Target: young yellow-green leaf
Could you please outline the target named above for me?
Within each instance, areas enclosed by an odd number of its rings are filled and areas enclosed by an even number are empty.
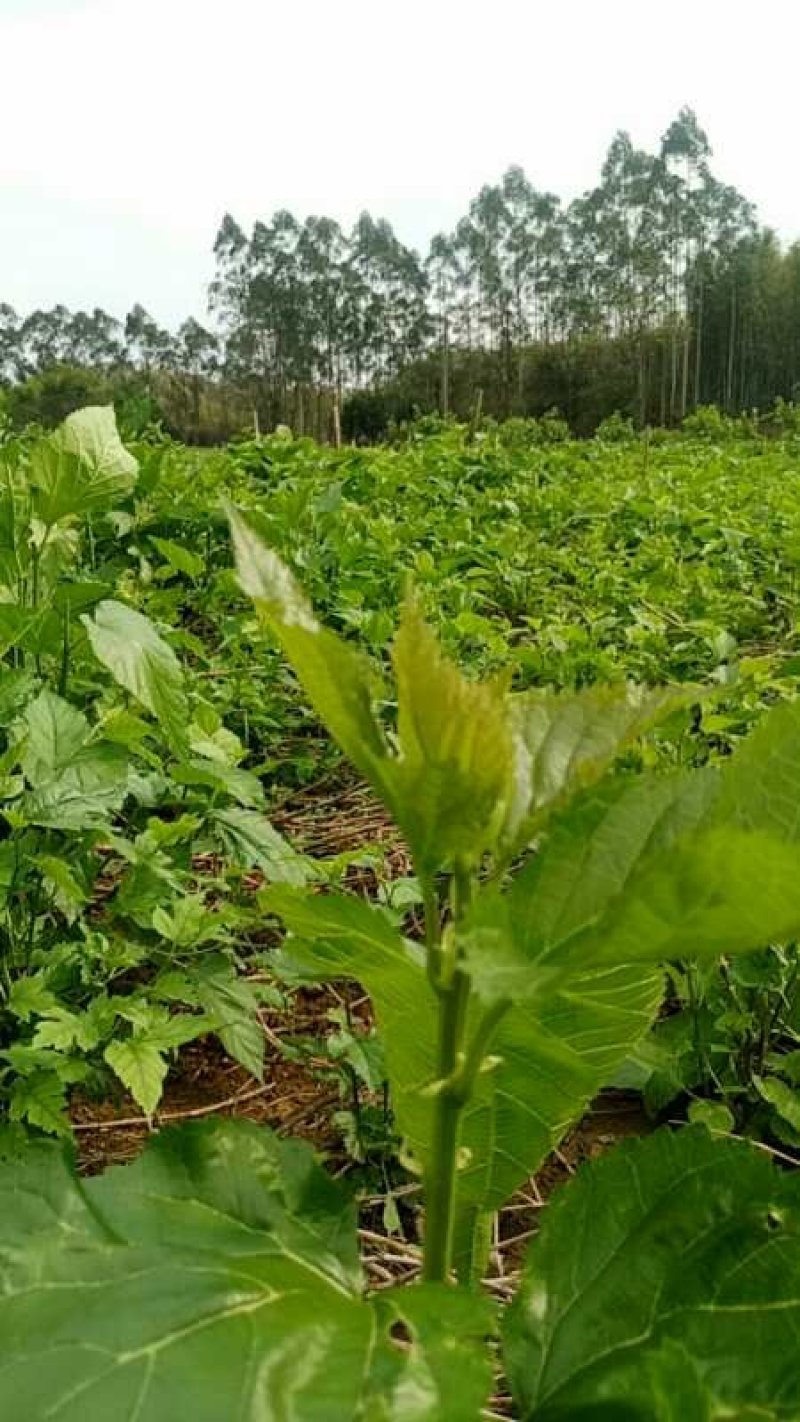
[[[800,1133],[800,1092],[778,1078],[754,1076],[753,1081],[761,1097],[773,1107],[794,1132]]]
[[[104,1053],[105,1059],[146,1115],[151,1117],[160,1101],[168,1067],[167,1061],[159,1048],[145,1036],[133,1036],[127,1039],[110,1043]]]
[[[697,700],[700,693],[696,687],[648,688],[629,683],[617,686],[596,686],[576,692],[529,691],[509,698],[514,740],[515,781],[514,798],[504,829],[504,838],[510,850],[529,841],[544,815],[579,790],[600,779],[623,749],[675,712]]]
[[[398,692],[398,757],[386,772],[394,792],[395,815],[407,837],[419,869],[430,873],[457,859],[474,864],[493,845],[507,808],[511,789],[512,743],[505,681],[469,682],[448,658],[414,602],[406,604],[393,652]]]
[[[779,1173],[767,1156],[742,1142],[714,1139],[705,1129],[693,1128],[674,1133],[664,1130],[645,1140],[618,1147],[602,1159],[590,1163],[549,1203],[542,1228],[530,1248],[520,1291],[505,1321],[505,1361],[522,1422],[553,1422],[593,1416],[652,1422],[760,1416],[791,1422],[800,1414],[800,1371],[797,1367],[797,1339],[800,1322],[800,1185],[797,1175]],[[680,1378],[694,1378],[695,1411],[673,1411],[672,1402]],[[681,1359],[681,1369],[664,1368],[671,1353]]]
[[[698,1099],[691,1102],[687,1114],[690,1124],[704,1126],[713,1133],[723,1133],[727,1134],[733,1131],[735,1124],[735,1118],[733,1113],[725,1103],[720,1101]]]
[[[180,751],[187,748],[188,705],[181,666],[171,647],[162,639],[149,619],[134,609],[113,600],[105,600],[97,606],[94,617],[82,617],[94,653],[115,679],[157,718],[173,747]]]

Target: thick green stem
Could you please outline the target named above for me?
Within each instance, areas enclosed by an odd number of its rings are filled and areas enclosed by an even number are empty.
[[[423,1276],[427,1281],[446,1282],[450,1273],[455,1202],[459,1123],[464,1104],[461,1093],[454,1089],[454,1078],[459,1063],[470,984],[464,974],[456,970],[448,987],[440,990],[439,1046],[438,1057],[438,1088],[434,1105],[433,1137],[425,1195],[425,1227]]]
[[[445,1282],[450,1275],[455,1209],[459,1127],[465,1099],[460,1080],[470,991],[469,979],[459,966],[456,940],[452,925],[442,936],[437,912],[436,934],[428,937],[428,967],[430,979],[439,1001],[439,1026],[437,1074],[431,1153],[425,1186],[426,1216],[423,1267],[423,1276],[427,1281]],[[456,925],[467,910],[472,892],[472,883],[468,868],[459,863],[455,868],[452,884],[452,913]],[[426,906],[426,919],[430,930],[431,918]]]

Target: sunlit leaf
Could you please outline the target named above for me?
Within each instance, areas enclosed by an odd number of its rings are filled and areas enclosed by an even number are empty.
[[[181,749],[187,747],[188,705],[181,666],[171,647],[162,639],[149,619],[135,610],[115,601],[106,600],[98,605],[93,617],[82,617],[94,653],[116,680],[156,717],[174,748]]]
[[[515,795],[503,833],[510,848],[528,841],[545,813],[570,795],[599,779],[624,749],[658,723],[699,698],[699,688],[647,688],[628,683],[617,686],[595,686],[576,692],[531,691],[513,696],[509,701],[514,739]]]

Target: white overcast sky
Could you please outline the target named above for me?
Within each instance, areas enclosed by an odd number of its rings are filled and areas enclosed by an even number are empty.
[[[22,311],[59,302],[123,313],[138,299],[161,320],[172,324],[191,312],[203,318],[214,234],[226,209],[245,226],[279,207],[331,215],[349,224],[363,207],[390,220],[403,240],[422,247],[434,231],[453,225],[480,186],[520,163],[535,184],[569,198],[593,184],[614,130],[626,127],[641,146],[652,146],[682,104],[694,107],[713,144],[715,171],[757,203],[761,218],[788,240],[800,237],[800,184],[798,180],[800,0],[674,0],[666,7],[643,0],[225,0],[0,0],[0,298]]]

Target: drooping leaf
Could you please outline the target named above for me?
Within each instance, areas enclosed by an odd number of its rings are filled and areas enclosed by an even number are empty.
[[[310,878],[309,862],[276,830],[267,817],[256,811],[241,808],[218,811],[213,818],[213,823],[225,851],[232,862],[244,868],[259,868],[269,881],[303,886]]]
[[[82,617],[94,653],[115,679],[155,716],[173,747],[182,751],[187,748],[188,705],[181,666],[173,650],[161,637],[149,619],[135,610],[115,601],[107,600],[97,606],[94,617]]]
[[[542,1229],[529,1251],[521,1289],[504,1326],[506,1365],[522,1418],[540,1421],[605,1415],[645,1422],[678,1422],[664,1382],[679,1375],[669,1361],[679,1355],[703,1409],[687,1415],[705,1419],[749,1414],[792,1420],[800,1409],[800,1374],[796,1367],[796,1340],[800,1317],[800,1185],[796,1176],[780,1174],[764,1154],[741,1142],[714,1139],[704,1128],[690,1128],[674,1134],[664,1130],[643,1141],[619,1147],[602,1160],[586,1165],[549,1205]]]
[[[229,963],[219,955],[215,955],[200,964],[190,975],[200,1004],[208,1015],[226,1051],[258,1080],[263,1080],[264,1070],[265,1036],[258,1014],[259,1004],[251,986],[246,979],[237,976]]]
[[[382,730],[373,708],[377,677],[367,661],[347,643],[320,626],[307,599],[282,561],[267,547],[246,517],[232,507],[228,510],[240,584],[274,632],[303,685],[314,708],[347,755],[381,794],[385,790],[383,773],[387,750]]]
[[[172,1422],[176,1407],[197,1422],[291,1416],[294,1422],[442,1422],[477,1422],[490,1379],[479,1345],[491,1326],[485,1305],[429,1285],[364,1301],[353,1207],[338,1185],[315,1164],[310,1148],[298,1142],[280,1142],[268,1131],[240,1121],[195,1124],[158,1135],[135,1163],[80,1182],[58,1148],[35,1147],[0,1170],[0,1253],[4,1266],[0,1327],[4,1345],[0,1381],[0,1411],[36,1422],[55,1414],[64,1422],[136,1415],[137,1422]],[[397,1344],[391,1336],[399,1321],[408,1335]]]

